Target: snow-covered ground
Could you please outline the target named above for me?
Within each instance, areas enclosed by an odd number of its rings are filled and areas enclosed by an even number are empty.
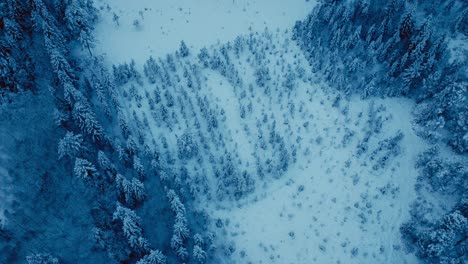
[[[216,233],[220,243],[231,245],[229,260],[239,263],[416,263],[416,257],[404,252],[398,228],[408,217],[408,209],[415,196],[414,185],[417,175],[414,165],[416,157],[427,146],[412,132],[410,115],[412,102],[401,99],[345,99],[333,89],[322,83],[320,77],[311,73],[300,50],[285,31],[310,11],[315,3],[304,1],[227,1],[151,1],[131,2],[121,0],[110,3],[103,11],[103,19],[97,27],[98,51],[105,53],[108,64],[116,64],[135,59],[138,69],[142,69],[145,61],[151,56],[164,59],[167,53],[173,53],[179,45],[180,40],[185,40],[192,54],[186,58],[175,58],[176,71],[170,73],[170,79],[185,78],[184,69],[189,69],[189,75],[200,79],[200,90],[188,88],[185,81],[166,88],[147,83],[146,77],[143,85],[132,83],[121,88],[128,93],[135,86],[137,97],[121,98],[130,122],[135,121],[135,117],[149,126],[144,135],[157,140],[152,147],[161,149],[160,137],[164,136],[169,143],[168,152],[176,152],[176,139],[189,129],[194,135],[206,135],[209,144],[203,151],[203,161],[178,164],[206,177],[207,192],[197,200],[198,207],[215,219],[210,229]],[[239,170],[249,173],[255,181],[255,191],[236,201],[228,199],[221,201],[216,198],[216,187],[219,183],[213,172],[220,168],[208,161],[210,154],[216,155],[230,152]],[[207,46],[210,53],[219,51],[227,41],[233,41],[238,35],[250,33],[256,41],[252,50],[243,50],[238,58],[232,48],[228,47],[228,53],[243,85],[237,87],[216,70],[203,68],[195,57],[201,47]],[[276,164],[279,150],[277,145],[261,147],[260,140],[263,132],[266,138],[275,120],[275,129],[285,143],[291,161],[286,173],[271,171],[263,178],[256,174],[256,164]],[[161,95],[163,105],[173,98],[177,107],[169,108],[169,118],[174,126],[166,125],[153,113],[148,100],[157,93]],[[207,134],[203,116],[203,107],[215,113],[223,113],[218,126],[211,134]],[[262,66],[260,61],[269,69],[271,92],[256,83],[254,74]],[[282,92],[286,72],[294,72],[296,77],[292,93]],[[249,108],[249,102],[252,109],[245,117],[240,117],[242,106]],[[199,98],[207,98],[209,104],[202,107],[197,104]],[[386,152],[389,142],[395,143],[394,152]],[[265,50],[266,46],[268,51],[258,58],[253,51]],[[111,19],[114,12],[119,16],[119,26]],[[202,121],[201,127],[194,128],[194,120]],[[270,28],[268,33],[255,35],[266,27]],[[392,141],[400,130],[403,137]],[[138,212],[144,217],[149,207]],[[132,25],[135,19],[139,20],[139,26]],[[358,153],[363,144],[366,151]],[[105,6],[101,1],[97,1],[97,6]],[[249,36],[245,35],[245,43],[249,43]],[[195,137],[200,142],[206,139]]]
[[[355,141],[346,147],[341,147],[334,137],[339,135],[332,132],[327,136],[322,131],[328,129],[332,131],[345,125],[342,119],[331,106],[331,102],[326,99],[324,104],[315,103],[310,107],[318,112],[314,122],[321,124],[312,134],[304,135],[304,142],[308,142],[308,137],[315,138],[319,132],[324,138],[322,145],[307,158],[300,158],[297,164],[280,180],[271,183],[251,197],[243,205],[221,209],[212,209],[210,215],[223,221],[223,228],[229,241],[233,241],[236,246],[235,259],[242,263],[247,260],[257,263],[417,263],[416,257],[404,253],[398,227],[409,218],[408,208],[415,197],[414,186],[417,172],[414,168],[415,157],[424,147],[424,143],[412,133],[410,123],[410,102],[397,100],[378,100],[394,117],[383,126],[384,133],[378,138],[385,138],[401,128],[405,136],[400,145],[405,146],[390,168],[375,171],[370,164],[363,166],[368,161],[366,157],[356,157],[355,152]],[[353,99],[350,104],[350,112],[365,111],[369,103]],[[334,117],[340,120],[337,124],[333,122]],[[327,98],[322,93],[318,98]],[[349,167],[345,164],[351,162]]]
[[[118,0],[108,1],[98,0],[94,2],[101,11],[101,19],[96,28],[97,48],[99,52],[107,54],[108,59],[115,63],[125,62],[133,59],[137,62],[142,63],[150,56],[160,56],[175,50],[183,39],[189,47],[196,50],[219,41],[223,43],[233,39],[238,35],[246,33],[250,28],[254,31],[263,31],[265,27],[287,29],[292,28],[296,20],[303,19],[313,8],[315,1],[297,0],[257,0],[253,1],[245,0],[151,0]],[[114,12],[118,17],[118,26],[114,19]],[[133,25],[137,19],[139,26]]]

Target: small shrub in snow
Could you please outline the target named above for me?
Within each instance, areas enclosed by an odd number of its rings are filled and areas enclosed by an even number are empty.
[[[178,154],[179,158],[186,159],[190,159],[197,155],[199,150],[198,149],[198,143],[194,140],[193,135],[188,132],[186,132],[180,136],[177,140]]]

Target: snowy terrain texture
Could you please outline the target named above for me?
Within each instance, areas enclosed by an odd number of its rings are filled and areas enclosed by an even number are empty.
[[[336,1],[292,0],[177,0],[0,0],[0,263],[54,264],[59,263],[119,263],[152,264],[181,263],[255,263],[302,264],[429,263],[468,264],[468,2],[459,0],[352,0]]]

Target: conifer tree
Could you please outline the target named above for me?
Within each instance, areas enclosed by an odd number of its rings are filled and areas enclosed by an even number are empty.
[[[76,158],[75,161],[74,169],[74,173],[75,177],[80,178],[84,180],[87,180],[96,179],[99,175],[94,165],[86,159]]]
[[[137,204],[143,201],[146,195],[143,183],[137,179],[133,177],[132,181],[127,180],[123,175],[117,174],[116,178],[116,182],[117,188],[120,194],[126,205],[133,208]]]
[[[122,224],[122,228],[125,235],[131,247],[139,254],[144,254],[149,252],[150,250],[148,241],[142,237],[142,229],[140,223],[140,219],[133,210],[128,208],[124,207],[118,203],[115,211],[113,215],[113,220],[119,220]]]
[[[80,129],[85,133],[91,136],[94,141],[104,140],[104,132],[102,126],[98,122],[96,116],[92,110],[87,102],[83,101],[79,101],[74,104],[72,113],[72,117],[77,123]]]
[[[184,41],[182,40],[180,44],[179,52],[182,57],[187,57],[189,54],[189,50]]]
[[[400,23],[399,30],[399,35],[401,39],[409,39],[414,31],[414,10],[412,9],[406,13],[403,17]]]
[[[63,158],[63,157],[67,156],[71,158],[77,155],[82,151],[84,150],[83,139],[81,134],[76,135],[72,132],[68,131],[64,137],[59,141],[58,148],[59,159]]]
[[[136,263],[137,264],[166,264],[166,260],[167,258],[163,255],[161,251],[157,250],[151,250],[149,254],[145,256]]]

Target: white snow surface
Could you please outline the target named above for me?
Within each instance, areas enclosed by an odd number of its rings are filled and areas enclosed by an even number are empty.
[[[304,18],[312,9],[316,2],[301,0],[257,0],[253,1],[245,0],[116,0],[109,1],[96,0],[96,5],[101,11],[102,21],[96,26],[97,50],[101,53],[106,54],[115,63],[122,63],[133,59],[138,63],[142,63],[150,56],[160,56],[176,50],[183,39],[189,47],[196,50],[219,41],[223,43],[232,40],[238,35],[246,33],[250,28],[254,31],[263,31],[265,27],[272,28],[290,29],[296,21]],[[114,12],[118,17],[119,25],[114,22],[113,17]],[[136,28],[133,24],[135,20],[139,20],[140,26]]]
[[[190,104],[196,105],[195,96],[207,96],[214,111],[224,110],[226,118],[217,130],[225,139],[226,149],[238,154],[235,159],[247,171],[255,174],[253,155],[257,138],[256,125],[263,112],[275,115],[279,133],[285,136],[286,145],[297,147],[297,159],[279,179],[269,176],[264,179],[255,178],[256,191],[237,201],[217,201],[215,197],[216,180],[210,168],[202,168],[202,174],[208,178],[210,197],[200,197],[197,202],[199,207],[216,220],[211,227],[220,242],[234,245],[235,250],[226,262],[249,263],[417,263],[417,259],[403,250],[399,227],[409,217],[408,208],[416,196],[414,189],[417,173],[414,167],[416,156],[428,146],[412,132],[410,111],[413,105],[408,99],[342,99],[338,106],[333,104],[338,92],[322,83],[320,77],[308,72],[305,58],[285,30],[291,28],[296,20],[303,19],[315,3],[303,1],[164,1],[133,1],[118,0],[107,3],[110,7],[102,9],[103,19],[97,27],[98,51],[106,54],[106,60],[110,65],[135,60],[139,69],[151,55],[156,58],[175,51],[184,39],[193,54],[185,60],[175,61],[177,65],[197,64],[195,55],[201,47],[211,45],[210,50],[218,48],[220,44],[233,40],[237,35],[263,31],[266,26],[276,34],[262,45],[274,45],[264,61],[269,65],[272,82],[282,83],[285,65],[306,67],[306,73],[300,77],[294,92],[286,96],[276,86],[271,97],[264,95],[256,85],[253,92],[241,100],[238,90],[217,72],[207,69],[201,71],[202,90],[196,91],[190,90],[185,112],[202,120],[200,110]],[[181,122],[168,130],[152,118],[145,98],[141,107],[135,106],[135,102],[123,99],[129,121],[134,110],[139,118],[148,117],[151,129],[147,132],[150,138],[164,133],[172,150],[178,135],[190,127],[188,123]],[[386,167],[374,170],[373,166],[381,153],[371,154],[381,141],[395,135],[400,130],[404,136],[400,144],[400,154],[390,157]],[[356,150],[368,127],[368,115],[377,114],[384,120],[382,132],[370,135],[368,153],[357,155]],[[254,84],[252,56],[246,53],[233,61],[245,85]],[[240,102],[253,101],[253,112],[245,120],[239,117]],[[155,87],[146,81],[144,85],[138,88],[138,94],[143,97],[145,93],[153,94]],[[267,159],[269,151],[259,150],[258,157],[262,162]],[[185,88],[177,86],[172,91],[176,97]],[[112,20],[113,11],[119,16],[119,27]],[[346,131],[354,132],[347,143],[344,139]],[[136,18],[141,22],[141,28],[135,28],[132,24]],[[186,114],[175,110],[174,119]],[[295,104],[294,115],[289,112],[291,103]],[[197,164],[192,162],[186,166],[194,169]],[[97,1],[97,7],[104,6],[102,1]],[[215,148],[210,145],[211,153],[216,153]],[[384,110],[376,112],[380,105]]]
[[[304,136],[314,138],[317,132],[324,137],[323,146],[315,150],[309,158],[299,158],[298,163],[288,171],[284,178],[270,183],[242,204],[226,208],[215,207],[209,210],[211,215],[222,220],[227,239],[235,243],[237,251],[235,257],[237,263],[242,263],[246,260],[256,263],[417,263],[415,256],[404,252],[399,230],[400,225],[409,218],[409,206],[416,197],[414,188],[417,172],[414,166],[417,154],[424,149],[424,142],[411,132],[410,117],[411,102],[397,99],[378,100],[394,117],[384,126],[385,134],[389,135],[400,128],[405,135],[401,144],[403,148],[402,153],[393,162],[393,167],[384,170],[374,171],[370,165],[362,166],[367,161],[365,157],[358,158],[354,153],[354,144],[343,148],[333,142],[340,138],[339,133],[322,134],[318,131],[328,128],[333,130],[343,124],[333,124],[333,118],[341,119],[339,115],[333,115],[336,110],[326,103],[321,106],[317,103],[310,107],[317,112],[315,122],[322,123],[313,134]],[[350,104],[351,111],[364,111],[367,103],[355,98]],[[399,190],[392,195],[389,190],[384,194],[379,189],[388,185]],[[355,257],[351,253],[354,248],[359,250]],[[351,166],[346,169],[345,162],[351,160]],[[359,180],[354,185],[353,180],[357,175]],[[361,215],[367,219],[363,224]],[[323,94],[317,98],[324,98]]]

